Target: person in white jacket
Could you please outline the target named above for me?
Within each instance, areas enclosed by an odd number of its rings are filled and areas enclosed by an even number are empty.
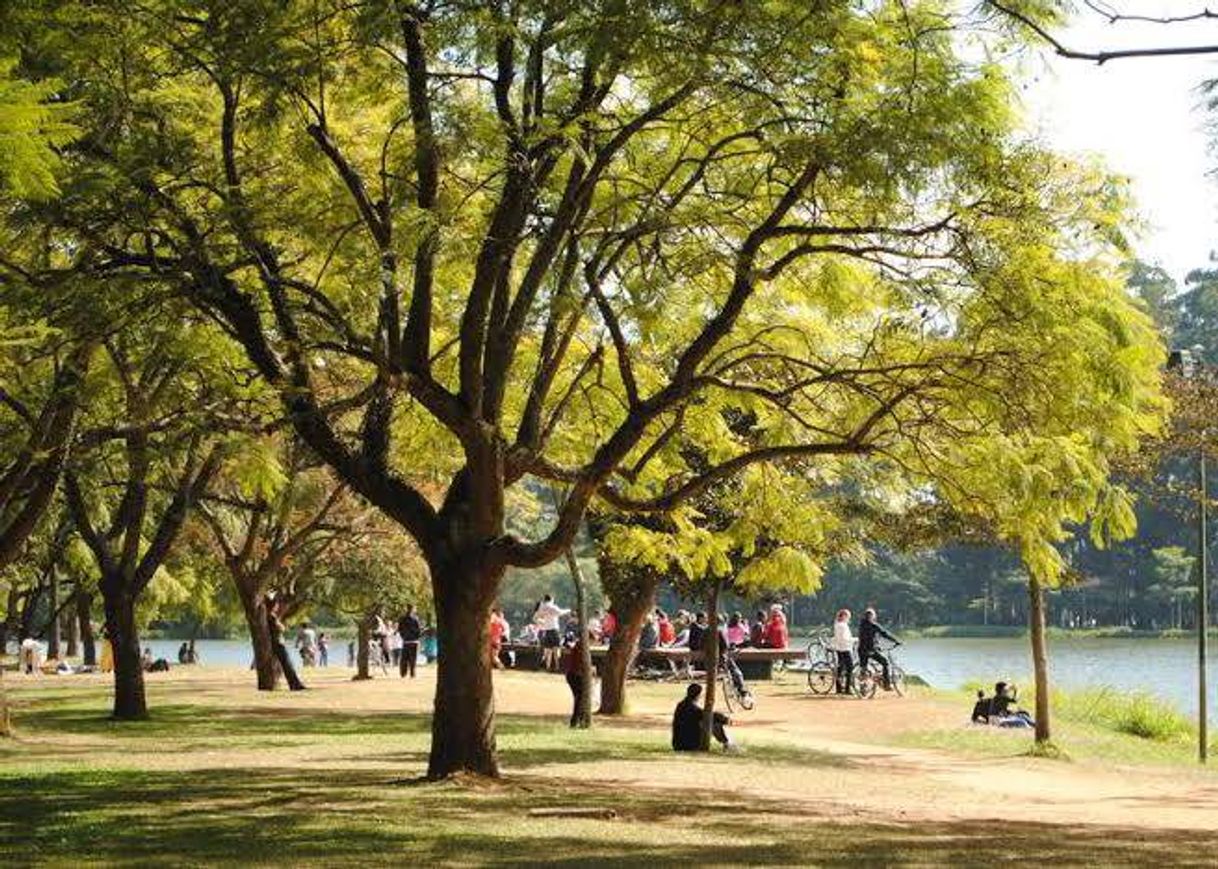
[[[555,604],[551,595],[547,594],[543,597],[534,614],[534,621],[540,633],[542,652],[542,664],[544,669],[557,671],[560,659],[561,636],[559,619],[571,613],[569,609],[564,609]]]
[[[837,694],[847,694],[853,692],[853,672],[854,668],[853,657],[854,638],[851,631],[850,624],[851,614],[850,610],[843,608],[837,613],[833,628],[833,636],[830,642],[830,647],[837,653],[837,665],[835,690]]]

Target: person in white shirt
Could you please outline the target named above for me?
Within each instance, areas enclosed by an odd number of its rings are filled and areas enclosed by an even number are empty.
[[[301,657],[303,667],[313,667],[316,663],[317,643],[316,632],[307,621],[300,625],[295,644]]]
[[[534,621],[537,625],[541,635],[542,655],[542,664],[544,669],[551,670],[557,670],[559,665],[561,640],[559,619],[569,614],[570,610],[562,608],[555,604],[551,595],[547,594],[543,597],[534,615]]]
[[[835,692],[840,695],[853,692],[853,655],[854,639],[850,627],[851,611],[843,608],[837,613],[833,628],[833,634],[830,644],[830,648],[837,653],[837,667]]]

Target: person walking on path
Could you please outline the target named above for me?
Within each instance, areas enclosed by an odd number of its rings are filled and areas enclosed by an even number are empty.
[[[584,691],[588,690],[581,669],[581,660],[583,652],[583,641],[582,636],[573,645],[566,646],[563,660],[563,669],[573,697],[573,708],[569,723],[571,728],[577,727],[579,719],[580,702]]]
[[[853,689],[853,651],[854,639],[850,627],[851,611],[844,608],[838,611],[833,628],[833,635],[830,642],[830,648],[837,654],[837,664],[835,693],[842,694],[850,693]]]
[[[408,604],[405,612],[398,621],[398,632],[401,638],[402,646],[399,661],[399,671],[402,678],[408,677],[415,678],[419,647],[422,634],[422,627],[417,615],[413,604]]]
[[[555,604],[551,594],[546,594],[536,609],[534,619],[541,633],[542,657],[543,669],[554,671],[558,669],[561,643],[560,624],[559,620],[570,613],[569,609],[564,609]]]
[[[498,669],[506,666],[505,657],[503,646],[510,638],[510,627],[501,609],[497,606],[492,609],[489,624],[489,650],[492,667]]]
[[[267,621],[274,653],[291,691],[304,690],[306,686],[300,680],[293,665],[289,654],[284,643],[285,627],[279,617],[277,601],[273,596],[267,596],[266,604]]]

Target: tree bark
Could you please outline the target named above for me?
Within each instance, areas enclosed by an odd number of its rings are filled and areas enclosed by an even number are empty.
[[[82,664],[86,666],[95,667],[97,663],[96,643],[91,616],[93,595],[78,588],[76,595],[76,617],[78,621],[82,650]]]
[[[57,566],[54,562],[50,566],[48,572],[48,591],[49,615],[46,628],[48,651],[48,659],[57,660],[62,658],[60,621],[59,616],[59,578]]]
[[[437,621],[439,653],[428,778],[436,780],[462,771],[495,777],[499,775],[496,741],[492,670],[489,647],[489,617],[491,605],[503,574],[502,567],[483,563],[471,553],[467,553],[468,560],[431,566]]]
[[[69,605],[61,615],[62,630],[66,635],[66,643],[65,656],[69,658],[75,658],[80,656],[80,633],[74,605],[75,601],[75,592]]]
[[[1050,707],[1044,603],[1043,591],[1038,579],[1029,576],[1029,610],[1030,632],[1034,672],[1036,698],[1035,707],[1035,738],[1038,743],[1047,743],[1050,739]]]
[[[261,691],[273,691],[276,687],[279,675],[279,668],[275,654],[265,604],[265,600],[254,585],[243,578],[234,575],[250,635],[257,689]]]
[[[9,587],[6,609],[6,616],[4,622],[0,627],[0,655],[6,655],[10,638],[16,631],[19,623],[19,613],[20,593],[15,582]]]
[[[367,613],[359,622],[357,628],[357,652],[356,656],[357,666],[357,672],[352,680],[367,680],[372,678],[369,667],[369,651],[372,633],[372,626],[375,616]]]
[[[583,688],[578,700],[575,725],[582,729],[590,728],[592,719],[591,702],[593,671],[590,645],[591,639],[588,629],[588,619],[585,580],[575,555],[574,548],[568,545],[565,554],[575,589],[576,603],[576,612],[581,640],[581,655],[579,665]]]
[[[720,587],[717,581],[712,585],[708,600],[708,629],[704,635],[702,649],[706,673],[704,713],[702,727],[702,738],[701,749],[708,752],[711,745],[718,673],[718,604]]]
[[[625,714],[627,703],[627,677],[636,654],[643,623],[653,605],[660,578],[653,570],[637,572],[638,583],[627,587],[620,583],[610,585],[610,601],[618,618],[618,628],[602,665],[600,714],[615,715]]]
[[[141,651],[135,615],[135,597],[121,592],[103,593],[106,616],[114,651],[114,677],[115,685],[113,717],[118,720],[141,720],[148,718],[144,676],[141,660]],[[116,579],[109,583],[103,582],[103,588],[120,583],[122,579]]]

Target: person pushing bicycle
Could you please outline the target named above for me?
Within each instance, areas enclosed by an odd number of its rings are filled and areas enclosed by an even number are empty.
[[[886,691],[892,691],[892,686],[889,662],[886,657],[877,651],[876,646],[877,637],[884,637],[896,645],[900,645],[900,641],[877,622],[875,609],[868,607],[864,612],[858,630],[858,652],[860,672],[864,672],[869,661],[873,659],[879,663],[882,669],[883,686]]]

